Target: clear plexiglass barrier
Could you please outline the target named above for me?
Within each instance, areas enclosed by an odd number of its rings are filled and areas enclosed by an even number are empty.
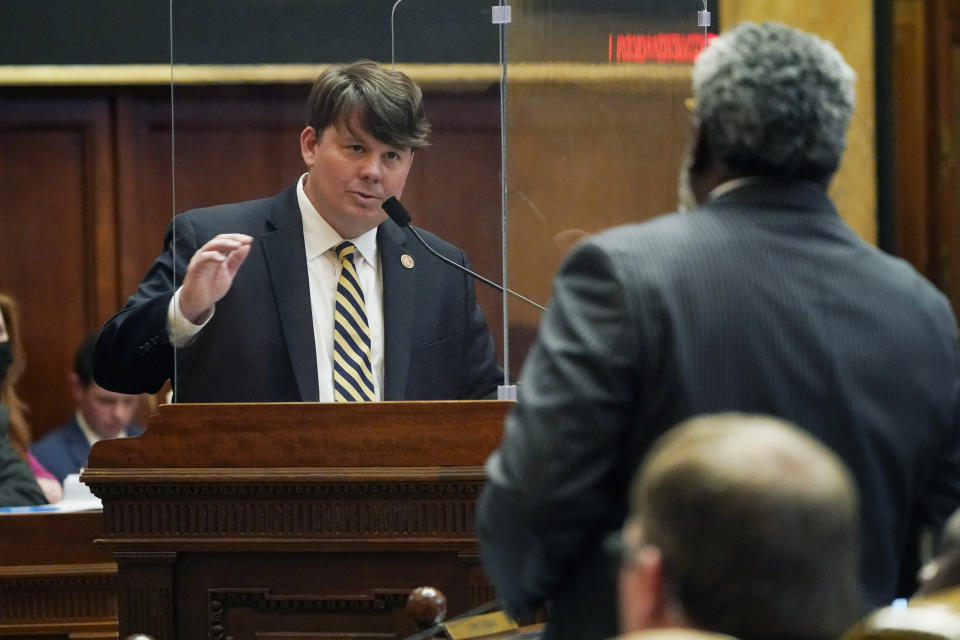
[[[387,221],[372,241],[357,238],[354,275],[367,295],[359,318],[357,300],[339,288],[340,262],[329,243],[369,229],[387,195],[397,196],[434,250],[467,264],[480,275],[529,299],[524,301],[475,281],[476,299],[491,333],[498,363],[509,370],[509,383],[522,382],[522,365],[544,311],[528,301],[548,306],[552,277],[568,249],[585,235],[619,224],[639,221],[675,208],[678,173],[689,123],[686,109],[692,60],[716,26],[697,26],[704,2],[551,1],[331,0],[170,2],[169,11],[170,91],[147,106],[143,145],[151,157],[140,181],[151,199],[152,221],[127,231],[131,245],[159,248],[167,227],[165,252],[148,277],[152,318],[168,319],[158,300],[181,288],[192,256],[199,285],[181,290],[180,307],[192,313],[173,324],[175,346],[170,360],[149,363],[170,375],[175,398],[182,401],[283,401],[335,399],[344,383],[359,394],[366,384],[377,399],[472,398],[491,380],[464,274],[425,251],[415,239]],[[425,112],[431,126],[428,144],[407,156],[368,131],[310,131],[306,107],[313,80],[329,66],[368,59],[406,74],[422,88]],[[212,310],[197,314],[199,301],[220,298]]]
[[[690,73],[694,57],[716,30],[716,18],[708,28],[697,27],[705,2],[629,2],[625,0],[599,0],[595,2],[514,2],[508,40],[507,177],[509,224],[508,255],[510,286],[543,303],[549,299],[552,277],[571,246],[586,235],[617,225],[637,222],[676,209],[678,175],[689,126],[689,116],[683,101],[690,96]],[[519,378],[523,360],[534,339],[541,313],[529,305],[511,301],[509,309],[510,368]],[[716,3],[711,3],[710,12],[716,17]]]

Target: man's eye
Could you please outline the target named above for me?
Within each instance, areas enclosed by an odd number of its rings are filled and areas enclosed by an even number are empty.
[[[386,152],[384,155],[385,159],[391,161],[395,161],[400,159],[400,155],[396,152],[390,151],[391,152]]]
[[[350,145],[349,144],[348,149],[356,153],[360,153],[363,152],[363,146],[358,144],[354,144],[356,145]]]

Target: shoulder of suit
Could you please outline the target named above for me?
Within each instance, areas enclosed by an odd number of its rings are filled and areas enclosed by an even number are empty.
[[[282,192],[274,196],[239,202],[192,209],[176,215],[175,220],[187,221],[198,229],[209,230],[214,233],[231,232],[257,233],[265,220],[269,218],[275,206],[282,206],[288,196],[286,192]]]
[[[83,437],[83,434],[75,420],[56,427],[34,443],[31,448],[57,444],[69,440],[71,436],[76,435]]]
[[[706,219],[695,220],[695,214],[670,213],[662,215],[640,222],[625,224],[609,228],[588,236],[584,241],[606,248],[622,246],[631,246],[647,243],[655,243],[659,245],[683,242],[686,234],[705,223]]]

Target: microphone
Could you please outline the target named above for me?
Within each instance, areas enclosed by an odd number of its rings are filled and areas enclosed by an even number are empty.
[[[402,228],[409,228],[422,245],[432,254],[441,260],[502,293],[505,289],[500,285],[480,275],[460,264],[436,252],[422,237],[414,227],[410,226],[411,216],[405,208],[396,197],[392,196],[383,201],[382,208],[397,225]],[[506,292],[543,311],[548,311],[547,308],[508,288]]]

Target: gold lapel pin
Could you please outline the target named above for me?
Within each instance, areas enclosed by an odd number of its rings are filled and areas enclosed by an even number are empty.
[[[403,254],[400,259],[401,263],[405,268],[410,269],[414,268],[414,261],[413,257],[408,254]]]

